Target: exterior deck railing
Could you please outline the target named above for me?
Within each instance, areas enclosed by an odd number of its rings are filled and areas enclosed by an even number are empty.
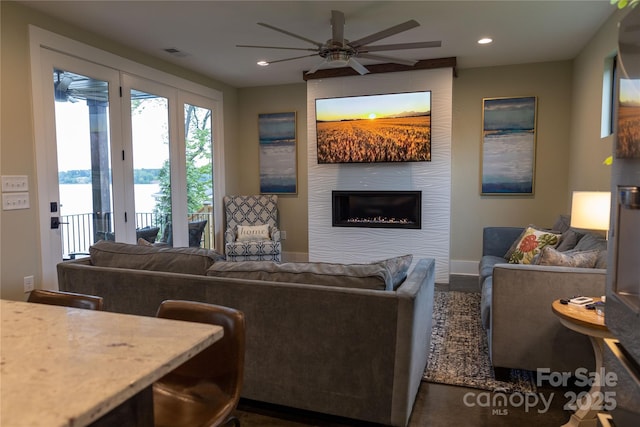
[[[65,259],[73,258],[79,254],[88,254],[90,245],[101,239],[114,239],[112,213],[97,214],[87,213],[61,216],[61,234],[63,257]],[[154,213],[136,213],[136,221],[137,229],[148,227],[156,227],[160,229],[156,241],[162,241],[163,236],[166,226],[172,219],[167,215],[158,215]],[[201,247],[214,249],[213,211],[210,209],[205,212],[190,213],[188,217],[189,222],[208,220],[202,237]]]

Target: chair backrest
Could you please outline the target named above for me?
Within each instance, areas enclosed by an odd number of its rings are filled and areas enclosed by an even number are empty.
[[[235,230],[238,225],[251,225],[268,224],[272,227],[278,227],[278,222],[277,195],[235,195],[231,196],[226,196],[223,198],[225,209],[225,213],[227,228]]]
[[[168,300],[162,302],[157,312],[157,317],[218,325],[223,327],[225,336],[172,372],[183,377],[206,380],[213,382],[236,401],[240,399],[244,369],[245,341],[245,321],[243,312],[232,308],[192,301]]]
[[[207,219],[199,221],[189,222],[188,225],[189,247],[200,247],[204,230],[206,229]],[[166,223],[164,231],[162,236],[160,242],[169,244],[169,245],[173,246],[173,238],[172,223],[170,221]]]
[[[102,310],[103,306],[103,298],[98,296],[88,295],[68,292],[36,289],[36,290],[31,291],[27,301],[29,302],[46,304],[78,308],[97,310]]]

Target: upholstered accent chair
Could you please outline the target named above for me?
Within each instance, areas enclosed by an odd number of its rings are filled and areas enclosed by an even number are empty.
[[[225,243],[225,253],[227,261],[281,261],[281,234],[278,227],[277,195],[233,195],[224,197],[225,214],[226,218]]]

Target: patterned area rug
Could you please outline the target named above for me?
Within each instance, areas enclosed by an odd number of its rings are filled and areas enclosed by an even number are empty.
[[[512,370],[507,381],[497,380],[489,357],[487,335],[481,324],[480,313],[480,294],[454,291],[435,291],[434,299],[433,325],[430,352],[423,380],[430,382],[440,383],[493,391],[526,393],[536,391],[534,374],[529,371]]]

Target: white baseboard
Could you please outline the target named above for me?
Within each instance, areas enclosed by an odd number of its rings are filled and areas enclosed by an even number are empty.
[[[454,260],[450,260],[450,274],[463,275],[471,275],[478,276],[478,271],[479,265],[478,261]]]

